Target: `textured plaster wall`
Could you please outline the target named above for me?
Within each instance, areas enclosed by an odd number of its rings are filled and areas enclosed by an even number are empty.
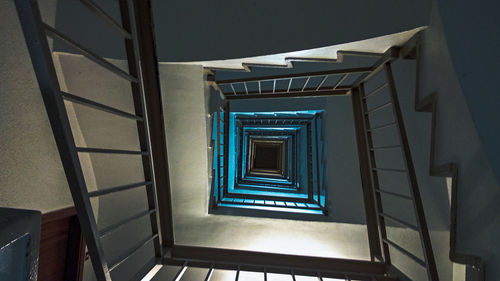
[[[31,62],[24,39],[13,1],[9,0],[0,0],[0,7],[0,71],[0,111],[3,115],[0,119],[0,205],[6,207],[34,209],[46,212],[73,205],[66,179],[48,120]],[[50,14],[51,6],[41,6],[47,9],[46,18],[48,22],[54,21]]]

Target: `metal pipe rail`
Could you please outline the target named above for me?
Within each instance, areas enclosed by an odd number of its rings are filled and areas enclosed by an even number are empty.
[[[378,72],[383,69],[386,62],[399,57],[399,48],[393,47],[386,51],[371,67],[364,67],[312,72],[287,74],[235,79],[221,80],[214,79],[214,87],[229,100],[236,99],[250,99],[273,98],[326,96],[348,95],[351,89],[357,87],[362,83],[369,79]],[[349,85],[341,85],[345,80],[353,75],[357,75],[353,83]],[[329,86],[325,86],[326,81],[332,77],[336,77],[339,76],[335,83]],[[365,97],[377,94],[376,93],[389,85],[385,83]],[[315,86],[310,86],[310,82],[312,78],[320,78],[319,83]],[[299,80],[305,80],[301,86],[292,87],[293,82]],[[272,83],[272,88],[264,91],[262,83]],[[249,83],[256,83],[257,89],[252,91],[250,90]],[[278,81],[284,81],[287,87],[277,87]],[[235,85],[240,85],[242,90],[237,90]],[[228,86],[229,90],[224,90],[222,86]]]
[[[271,207],[275,207],[295,209],[302,209],[306,208],[312,210],[324,210],[319,204],[316,205],[311,203],[303,202],[289,202],[281,200],[254,199],[230,198],[223,198],[221,202],[222,204],[227,203],[235,203],[243,205],[254,206]],[[225,205],[220,205],[223,206]]]
[[[44,28],[47,35],[55,39],[59,40],[94,62],[99,65],[113,73],[131,82],[138,83],[138,78],[128,73],[127,73],[98,55],[89,50],[62,33],[58,31],[54,28],[45,23],[42,23]]]
[[[103,104],[98,103],[94,101],[84,98],[65,92],[61,91],[61,96],[62,94],[63,99],[74,103],[79,104],[105,112],[117,115],[118,116],[138,121],[144,121],[143,117],[120,110]]]
[[[303,78],[320,77],[338,75],[343,75],[343,76],[355,73],[369,73],[372,71],[372,67],[362,67],[360,68],[355,68],[335,70],[325,71],[312,72],[302,73],[288,74],[268,76],[257,77],[236,79],[226,80],[216,80],[215,82],[219,85],[225,85],[238,83],[257,82],[273,81],[285,79],[285,80]]]
[[[387,276],[386,271],[385,264],[376,262],[331,258],[323,258],[293,255],[264,253],[263,252],[243,251],[212,248],[184,246],[175,246],[168,255],[164,257],[163,264],[167,265],[180,266],[172,280],[182,280],[182,276],[190,267],[207,269],[207,273],[204,280],[211,280],[215,270],[229,270],[234,272],[235,277],[235,281],[239,280],[242,272],[253,272],[262,273],[262,280],[266,280],[269,274],[280,274],[289,275],[294,281],[297,277],[306,276],[316,277],[319,281],[323,278],[335,278],[347,280],[384,281],[396,281],[400,279]]]
[[[309,88],[302,91],[298,91],[294,90],[286,92],[278,91],[274,92],[274,91],[247,92],[242,93],[237,91],[235,94],[225,94],[228,100],[248,99],[252,99],[273,98],[279,98],[302,97],[329,96],[340,96],[347,95],[349,91],[349,85],[340,89],[321,89]]]

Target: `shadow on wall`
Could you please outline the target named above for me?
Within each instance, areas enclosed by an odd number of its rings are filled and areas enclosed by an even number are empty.
[[[496,176],[497,184],[500,179],[500,139],[500,124],[497,113],[500,106],[500,98],[498,94],[497,79],[500,75],[500,57],[497,53],[500,46],[500,20],[498,16],[500,5],[498,1],[490,0],[477,3],[466,1],[436,0],[438,7],[452,62],[470,112],[488,158]]]

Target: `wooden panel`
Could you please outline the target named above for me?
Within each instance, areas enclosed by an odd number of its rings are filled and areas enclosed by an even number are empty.
[[[45,281],[82,280],[84,251],[85,248],[78,219],[77,220],[76,211],[74,207],[70,207],[52,212],[42,215],[39,263],[38,280]]]

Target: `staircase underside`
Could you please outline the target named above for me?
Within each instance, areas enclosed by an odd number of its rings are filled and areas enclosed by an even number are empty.
[[[182,62],[160,62],[160,64],[173,64],[200,65],[205,68],[214,70],[219,69],[223,70],[250,71],[251,66],[261,66],[291,68],[294,61],[304,61],[335,62],[342,63],[344,54],[354,54],[365,55],[382,54],[391,47],[403,46],[406,42],[425,27],[420,27],[411,30],[364,40],[337,45],[319,48],[261,56],[223,60],[202,61]]]

